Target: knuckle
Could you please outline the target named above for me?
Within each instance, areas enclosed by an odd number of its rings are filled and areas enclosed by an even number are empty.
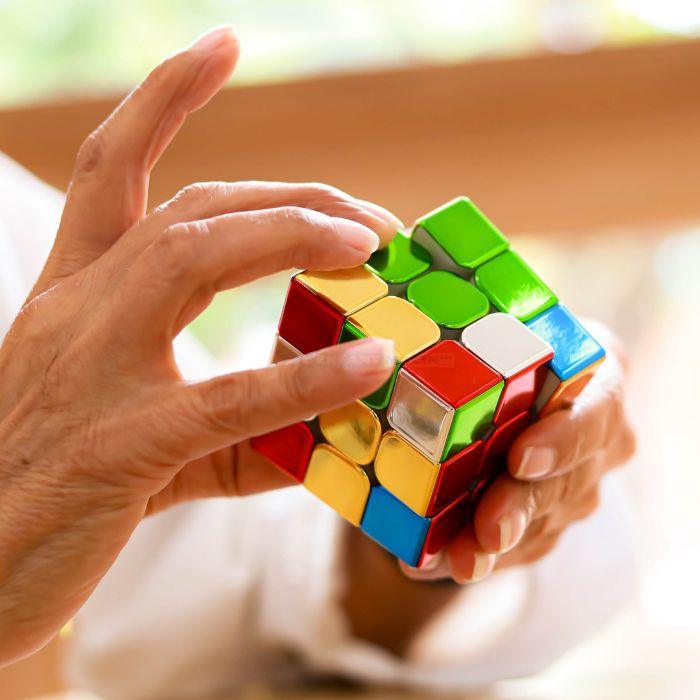
[[[154,68],[137,88],[134,92],[145,91],[157,93],[161,92],[169,86],[174,76],[179,74],[194,62],[195,56],[193,49],[186,49],[164,60]]]
[[[316,182],[305,183],[305,187],[308,191],[309,196],[316,202],[325,203],[341,201],[347,199],[347,195],[339,189],[324,183]]]
[[[597,486],[591,489],[579,506],[572,515],[572,520],[583,520],[591,516],[598,510],[600,503],[600,491]]]
[[[302,361],[289,363],[282,384],[282,388],[289,404],[296,407],[306,406],[311,398],[311,383],[309,375],[309,365]]]
[[[151,248],[155,263],[161,271],[171,275],[181,276],[193,269],[197,240],[197,236],[193,235],[199,227],[195,224],[181,225],[175,225],[164,230],[154,238]]]
[[[92,173],[99,168],[104,160],[106,145],[106,141],[104,131],[104,125],[101,125],[86,138],[81,145],[76,158],[75,169],[75,174],[78,176]]]
[[[181,204],[187,208],[202,208],[207,206],[219,198],[226,195],[230,186],[226,183],[213,181],[214,182],[201,182],[189,184],[178,192],[173,201]]]
[[[284,206],[277,209],[277,217],[280,224],[299,231],[308,232],[317,228],[319,223],[319,218],[317,214],[311,210],[298,206]]]
[[[277,224],[287,229],[289,236],[289,242],[284,253],[284,266],[304,268],[311,265],[314,250],[319,246],[323,246],[330,232],[327,224],[330,220],[314,211],[300,207],[290,206],[277,209],[275,215]]]
[[[620,440],[621,444],[620,455],[621,459],[620,463],[626,462],[633,457],[637,449],[637,438],[636,434],[629,425],[626,424],[620,435]]]
[[[255,395],[251,372],[242,372],[235,375],[235,378],[223,378],[206,383],[197,395],[196,411],[203,416],[209,428],[217,432],[226,432],[245,433]]]

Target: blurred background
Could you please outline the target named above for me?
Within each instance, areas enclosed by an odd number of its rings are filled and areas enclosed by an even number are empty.
[[[243,56],[232,85],[189,122],[153,176],[154,204],[191,181],[219,179],[323,180],[387,206],[407,221],[460,193],[470,195],[515,242],[575,312],[608,322],[625,339],[631,358],[629,404],[639,436],[639,454],[625,472],[639,538],[641,579],[626,608],[610,626],[539,677],[508,684],[494,691],[493,698],[673,698],[698,698],[700,639],[700,508],[700,468],[695,438],[700,418],[700,172],[700,3],[681,0],[167,0],[0,0],[0,149],[60,189],[65,187],[77,146],[128,89],[160,60],[212,25],[232,21],[242,37]],[[218,297],[192,330],[228,368],[264,365],[288,279],[283,274]],[[12,700],[58,689],[59,643],[36,657],[0,674],[0,698]],[[255,689],[249,697],[268,697]]]

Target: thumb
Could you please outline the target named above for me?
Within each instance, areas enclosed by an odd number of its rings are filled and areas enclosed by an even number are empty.
[[[121,235],[144,215],[147,203],[150,172],[189,114],[205,105],[227,80],[236,63],[239,50],[238,41],[231,27],[225,26],[208,33],[189,47],[169,58],[157,67],[151,73],[84,142],[78,154],[54,251],[43,277],[42,288],[46,288],[54,280],[82,268],[104,253]]]

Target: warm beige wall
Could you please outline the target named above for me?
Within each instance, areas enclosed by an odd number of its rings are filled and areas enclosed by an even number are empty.
[[[408,219],[458,193],[469,193],[507,232],[587,230],[623,223],[643,223],[700,218],[697,174],[700,157],[700,40],[602,51],[574,56],[547,56],[314,79],[298,83],[228,89],[190,121],[157,170],[154,180],[154,198],[160,200],[190,181],[210,179],[241,179],[324,180],[387,205]],[[57,186],[65,186],[74,152],[85,135],[112,107],[114,100],[87,100],[75,103],[0,112],[0,148]]]

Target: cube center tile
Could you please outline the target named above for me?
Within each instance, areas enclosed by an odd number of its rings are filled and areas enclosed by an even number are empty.
[[[459,407],[500,382],[502,376],[474,354],[455,341],[447,340],[439,343],[404,364],[405,371],[417,379],[450,406]]]
[[[489,310],[489,300],[475,286],[451,272],[437,270],[409,283],[406,293],[407,298],[418,308],[440,325],[452,329],[462,328],[486,315]]]
[[[319,424],[321,432],[329,443],[353,461],[361,465],[367,465],[375,458],[381,437],[381,425],[376,413],[359,401],[319,415]]]
[[[444,444],[450,428],[454,411],[452,407],[430,391],[419,381],[403,369],[399,373],[387,414],[389,424],[434,462],[438,462],[442,453]]]

